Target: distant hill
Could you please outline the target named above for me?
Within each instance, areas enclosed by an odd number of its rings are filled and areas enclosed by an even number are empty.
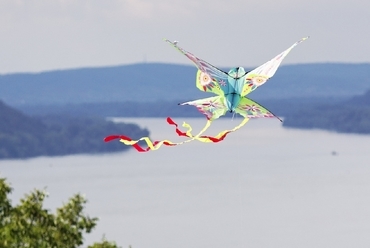
[[[0,101],[0,159],[11,158],[26,158],[38,156],[50,156],[83,153],[92,153],[122,151],[130,148],[116,142],[106,143],[102,141],[104,137],[111,134],[125,134],[133,138],[137,138],[149,135],[149,131],[141,128],[134,124],[117,124],[98,118],[76,117],[69,117],[66,115],[59,115],[39,117],[30,117],[6,105]]]
[[[208,96],[204,93],[199,91],[195,86],[196,66],[155,63],[144,63],[120,66],[63,70],[38,73],[21,73],[0,75],[0,99],[13,106],[28,105],[37,105],[87,103],[117,102],[136,101],[134,102],[174,101],[191,100]],[[282,65],[271,80],[250,95],[254,99],[281,99],[306,97],[349,97],[365,92],[370,86],[370,64],[321,63],[317,64]]]
[[[23,112],[33,116],[38,116],[54,114],[62,115],[81,116],[112,117],[181,117],[197,117],[204,118],[204,115],[199,112],[194,106],[178,106],[179,101],[155,101],[151,102],[127,101],[125,102],[87,103],[61,104],[39,105],[21,105],[16,108],[20,109]],[[258,102],[275,114],[284,117],[288,114],[314,105],[330,104],[347,100],[348,98],[337,97],[333,98],[328,97],[326,98],[315,97],[305,98],[274,99],[264,99]]]
[[[365,106],[370,107],[370,90],[368,90],[365,94],[353,97],[348,100],[348,104],[356,106]],[[369,87],[370,89],[370,86]]]
[[[286,115],[283,124],[285,127],[289,127],[309,129],[323,129],[332,131],[349,133],[370,134],[370,90],[364,94],[339,103],[331,104],[323,104],[302,108],[298,111],[292,112]]]
[[[196,70],[195,66],[154,63],[145,63],[121,66],[75,69],[34,73],[23,73],[0,75],[0,99],[30,115],[39,116],[54,114],[60,115],[105,117],[109,116],[126,117],[203,117],[193,106],[178,106],[177,103],[210,96],[195,87],[195,78]],[[248,96],[257,101],[277,115],[285,117],[284,127],[313,128],[323,128],[353,132],[356,126],[340,127],[335,123],[352,123],[346,120],[333,121],[341,116],[345,116],[343,108],[350,114],[347,119],[354,118],[352,114],[360,111],[358,107],[349,108],[357,102],[361,106],[370,99],[368,95],[358,96],[370,89],[370,64],[321,63],[317,64],[282,65],[271,80]],[[358,128],[356,132],[368,132],[362,128]],[[45,121],[37,126],[41,128]]]

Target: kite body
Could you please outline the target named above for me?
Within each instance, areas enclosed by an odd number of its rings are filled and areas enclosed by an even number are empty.
[[[169,43],[176,49],[192,61],[198,69],[196,76],[196,86],[199,90],[215,94],[217,96],[182,103],[179,105],[193,105],[202,113],[206,116],[207,122],[205,126],[198,134],[194,135],[191,133],[192,129],[190,125],[184,122],[183,126],[187,129],[185,132],[180,130],[177,125],[171,118],[167,118],[168,124],[176,126],[176,133],[180,136],[189,137],[184,141],[175,143],[168,140],[158,141],[152,142],[148,137],[144,137],[138,140],[131,140],[129,137],[121,135],[112,135],[105,138],[106,142],[116,139],[127,145],[131,145],[139,151],[142,152],[159,149],[162,145],[173,146],[183,144],[194,140],[198,140],[202,142],[221,142],[228,134],[237,130],[247,123],[250,118],[273,117],[279,118],[256,102],[246,97],[246,95],[253,91],[263,84],[275,74],[282,61],[291,50],[300,43],[310,37],[305,37],[295,43],[287,49],[262,65],[253,70],[246,72],[243,67],[235,67],[226,72],[214,66],[179,47],[177,42],[165,41]],[[215,136],[207,136],[201,135],[206,131],[213,121],[226,114],[226,112],[236,113],[244,117],[243,121],[239,125],[232,129],[223,131]],[[141,140],[146,142],[147,146],[145,149],[137,144]]]
[[[287,49],[262,65],[253,70],[248,72],[242,67],[233,68],[226,72],[214,66],[179,47],[177,43],[165,40],[194,63],[198,69],[196,80],[196,87],[202,91],[214,93],[220,97],[208,98],[183,103],[180,105],[193,105],[199,109],[199,111],[206,115],[208,120],[214,120],[225,114],[227,111],[237,113],[246,118],[263,117],[269,117],[274,116],[271,112],[245,96],[263,84],[274,75],[281,62],[292,49],[309,37],[305,37],[295,43]]]

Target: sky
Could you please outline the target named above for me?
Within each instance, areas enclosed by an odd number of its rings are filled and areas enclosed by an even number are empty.
[[[301,44],[288,55],[283,64],[326,62],[344,62],[357,63],[370,62],[370,1],[358,0],[347,1],[327,0],[258,0],[126,0],[0,0],[0,74],[20,72],[37,72],[73,68],[123,65],[144,62],[155,62],[191,64],[187,59],[162,40],[165,38],[179,41],[178,45],[214,65],[220,67],[232,67],[236,66],[255,67],[267,61],[303,37],[310,36],[308,40]]]

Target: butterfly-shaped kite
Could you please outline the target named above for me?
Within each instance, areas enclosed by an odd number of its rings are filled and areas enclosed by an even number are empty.
[[[187,132],[182,132],[171,118],[167,118],[168,124],[176,126],[176,131],[179,136],[185,136],[191,138],[181,142],[175,143],[168,140],[158,141],[152,142],[148,137],[144,137],[138,140],[131,140],[129,137],[121,135],[114,135],[106,137],[104,141],[110,141],[114,139],[118,139],[126,145],[132,145],[139,151],[157,150],[163,144],[169,146],[173,146],[189,142],[196,139],[203,142],[218,142],[224,139],[228,133],[235,131],[244,125],[250,118],[269,117],[277,117],[256,102],[245,96],[262,85],[275,74],[282,61],[289,52],[296,46],[309,37],[305,37],[295,43],[269,61],[253,70],[246,72],[243,67],[235,67],[226,72],[216,67],[188,52],[177,45],[177,42],[165,41],[171,44],[176,49],[192,61],[198,69],[196,77],[196,87],[202,91],[214,93],[217,96],[186,102],[179,105],[193,105],[202,113],[207,117],[207,123],[203,129],[196,135],[191,135],[191,126],[185,122],[182,126],[187,128]],[[211,122],[226,114],[226,112],[236,113],[244,117],[243,121],[234,129],[222,131],[217,136],[201,136],[208,128],[211,124]],[[141,140],[145,140],[148,146],[147,148],[143,148],[137,144]]]

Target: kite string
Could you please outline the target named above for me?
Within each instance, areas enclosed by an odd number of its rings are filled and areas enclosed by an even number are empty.
[[[239,191],[240,215],[240,238],[241,248],[244,246],[243,229],[244,228],[243,221],[243,196],[242,177],[242,163],[238,163],[239,165],[238,181],[239,187]]]

